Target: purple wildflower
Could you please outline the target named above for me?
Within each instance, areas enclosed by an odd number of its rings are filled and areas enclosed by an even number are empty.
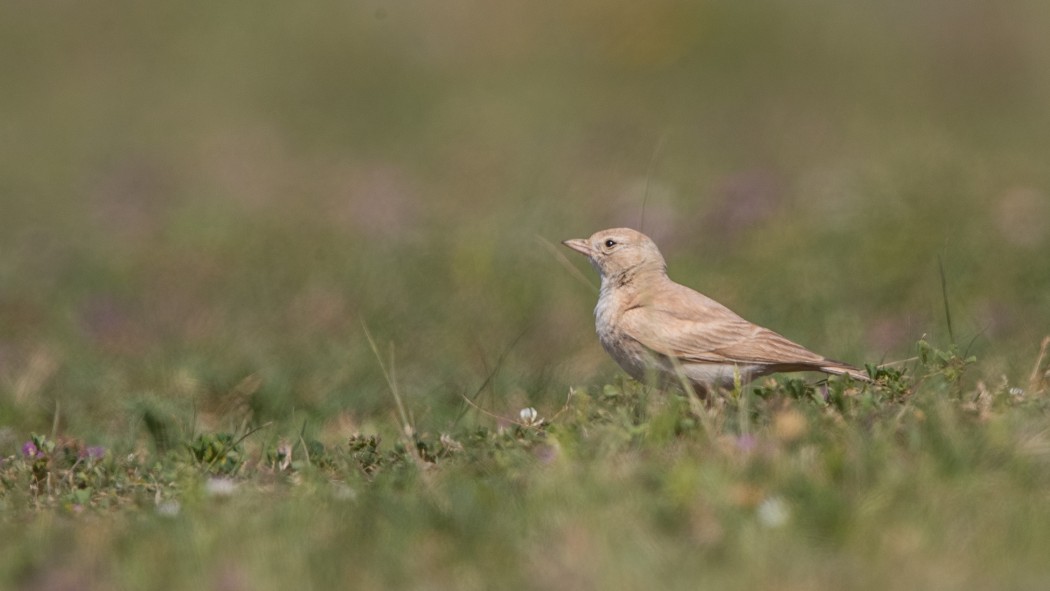
[[[28,458],[36,458],[43,457],[44,453],[37,448],[33,441],[29,440],[24,443],[21,449],[24,456]]]
[[[102,446],[88,446],[83,453],[87,458],[92,459],[100,459],[106,454],[106,449]]]
[[[758,440],[752,435],[746,434],[738,437],[735,442],[738,449],[743,452],[748,453],[756,449],[758,445]]]

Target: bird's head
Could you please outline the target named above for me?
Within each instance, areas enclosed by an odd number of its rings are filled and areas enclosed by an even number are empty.
[[[623,283],[642,273],[649,272],[665,273],[666,263],[654,242],[647,236],[635,230],[627,228],[616,228],[597,232],[587,239],[575,239],[565,240],[563,244],[587,256],[602,277],[603,281],[612,280]]]

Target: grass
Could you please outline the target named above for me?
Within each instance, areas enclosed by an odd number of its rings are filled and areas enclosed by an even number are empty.
[[[401,587],[610,588],[718,586],[724,588],[880,588],[918,585],[945,589],[1036,588],[1050,576],[1041,552],[1050,541],[1050,512],[1040,500],[1050,491],[1046,421],[1050,408],[1046,359],[1039,358],[1030,384],[964,387],[961,380],[973,362],[921,342],[919,359],[903,370],[874,370],[878,383],[867,387],[846,380],[814,385],[798,379],[772,381],[701,406],[674,392],[654,392],[631,381],[571,392],[563,406],[501,419],[473,410],[470,424],[445,433],[389,421],[376,432],[356,432],[329,446],[313,437],[307,424],[297,433],[267,425],[235,432],[177,432],[170,443],[154,430],[155,448],[128,453],[89,446],[79,440],[35,434],[0,466],[5,547],[1,575],[12,584],[35,588],[73,581],[93,589],[152,586],[167,588],[384,588]]]
[[[697,588],[1046,588],[1046,355],[1039,352],[1050,316],[1050,172],[1049,9],[1037,2],[882,4],[654,0],[644,5],[585,0],[557,6],[525,2],[344,2],[263,7],[247,1],[150,7],[119,0],[104,6],[28,3],[0,6],[0,467],[0,588]],[[832,381],[827,387],[781,376],[711,406],[623,381],[593,335],[594,273],[557,243],[605,227],[640,224],[659,244],[675,279],[829,357],[885,368],[876,387]]]

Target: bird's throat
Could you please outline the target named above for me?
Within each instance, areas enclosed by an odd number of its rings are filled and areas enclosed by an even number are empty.
[[[611,276],[603,276],[602,281],[601,290],[604,291],[615,288],[641,288],[666,278],[666,270],[662,267],[658,268],[646,267],[635,267],[620,272]]]

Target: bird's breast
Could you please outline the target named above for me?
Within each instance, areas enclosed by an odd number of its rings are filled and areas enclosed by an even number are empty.
[[[596,333],[603,347],[616,362],[630,375],[636,379],[643,380],[647,370],[646,362],[648,358],[648,353],[644,347],[623,331],[620,321],[624,311],[624,306],[615,295],[603,294],[599,299],[595,309]]]
[[[595,310],[596,333],[603,343],[609,338],[613,337],[617,330],[617,322],[620,315],[620,307],[614,296],[602,293],[599,298]]]

